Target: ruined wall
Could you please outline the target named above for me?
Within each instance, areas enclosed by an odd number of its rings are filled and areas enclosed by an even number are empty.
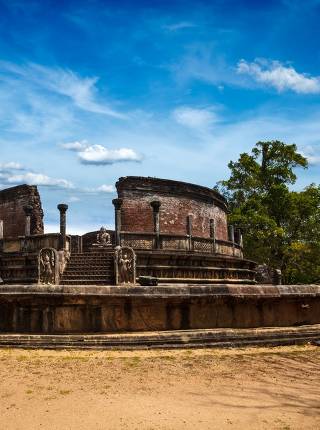
[[[31,234],[43,234],[43,212],[39,193],[36,186],[22,185],[21,185],[0,191],[0,221],[3,220],[3,230],[4,238],[13,237],[24,235],[25,229],[25,213],[23,209],[24,205],[29,205],[33,206],[33,210],[31,218]]]
[[[187,235],[187,216],[192,215],[192,235],[201,237],[210,238],[210,219],[214,219],[216,224],[216,238],[222,240],[228,240],[227,223],[227,211],[226,202],[223,197],[214,191],[208,188],[182,182],[145,177],[125,177],[119,179],[116,185],[118,193],[118,197],[123,200],[121,211],[121,219],[122,231],[134,232],[153,232],[153,212],[150,202],[157,200],[161,202],[160,213],[160,232],[163,233],[183,235]]]
[[[51,286],[30,286],[27,290],[22,286],[0,286],[0,333],[58,333],[62,334],[79,333],[98,333],[175,330],[226,328],[287,327],[316,324],[320,324],[320,287],[308,285],[272,286],[198,286],[194,292],[192,287],[181,286],[177,289],[158,287],[143,287],[109,287],[81,286],[55,287],[54,294]]]

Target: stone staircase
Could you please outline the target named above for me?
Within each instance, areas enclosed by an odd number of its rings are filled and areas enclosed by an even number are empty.
[[[112,250],[99,250],[80,253],[75,253],[71,254],[70,260],[60,280],[61,285],[114,285],[114,254]]]

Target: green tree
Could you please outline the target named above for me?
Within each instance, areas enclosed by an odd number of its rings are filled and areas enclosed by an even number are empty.
[[[306,158],[297,152],[296,144],[288,145],[279,141],[258,142],[252,150],[251,154],[242,153],[236,162],[231,161],[228,165],[231,172],[229,179],[218,184],[217,189],[228,199],[230,206],[229,222],[242,229],[244,234],[244,249],[246,257],[282,270],[286,282],[311,282],[320,279],[319,261],[320,239],[319,235],[320,209],[320,188],[313,184],[300,192],[290,191],[289,186],[294,184],[297,179],[295,172],[296,167],[307,168],[308,164]]]

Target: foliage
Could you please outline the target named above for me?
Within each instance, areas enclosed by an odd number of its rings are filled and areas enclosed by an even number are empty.
[[[320,282],[320,186],[312,184],[300,192],[290,190],[289,186],[294,184],[297,178],[294,168],[307,168],[307,159],[297,152],[296,145],[287,145],[279,140],[270,142],[258,142],[252,150],[251,154],[242,153],[237,162],[230,162],[228,166],[231,172],[230,178],[225,181],[221,181],[216,188],[228,199],[230,206],[229,222],[242,229],[244,236],[244,249],[246,257],[260,263],[266,263],[272,267],[282,269],[284,281],[289,283]]]

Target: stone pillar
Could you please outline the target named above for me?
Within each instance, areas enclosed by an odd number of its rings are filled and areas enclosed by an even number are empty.
[[[241,229],[237,229],[238,234],[237,235],[238,243],[240,247],[240,257],[243,258],[243,238]]]
[[[113,199],[112,202],[115,208],[115,245],[117,246],[121,246],[121,213],[122,199],[116,198],[118,199]]]
[[[192,215],[188,215],[187,218],[187,232],[189,243],[189,250],[192,251],[192,222],[193,218]]]
[[[235,232],[234,227],[235,226],[231,225],[229,227],[229,239],[232,243],[233,251],[233,255],[235,255]]]
[[[3,224],[3,220],[0,220],[0,240],[2,240],[4,235]]]
[[[216,253],[216,226],[215,219],[210,219],[210,238],[213,239],[213,253]]]
[[[66,249],[66,212],[68,208],[68,206],[69,205],[61,203],[63,204],[59,204],[57,207],[60,212],[60,249],[62,250]]]
[[[23,208],[26,216],[25,221],[25,236],[30,236],[31,232],[31,217],[33,209],[33,206],[29,205],[25,205]]]
[[[161,202],[159,201],[151,201],[150,204],[153,210],[153,219],[154,229],[154,233],[156,233],[156,238],[155,245],[156,249],[159,249],[160,247],[160,210]]]

